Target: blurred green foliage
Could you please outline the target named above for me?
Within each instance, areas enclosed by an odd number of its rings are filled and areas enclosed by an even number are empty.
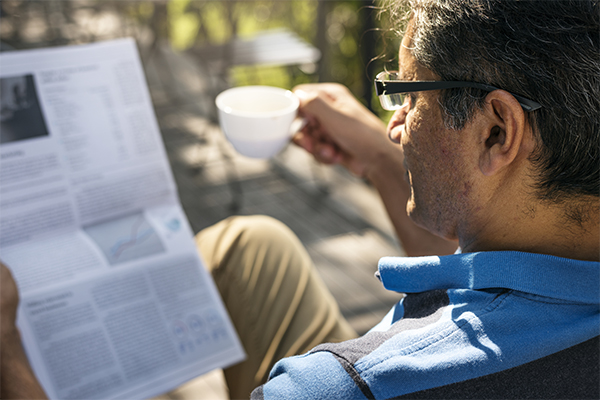
[[[369,0],[326,0],[320,5],[318,0],[203,1],[195,0],[170,0],[168,4],[169,38],[174,48],[184,50],[194,46],[224,43],[231,39],[235,31],[239,37],[249,37],[260,31],[277,28],[290,29],[308,42],[320,48],[323,54],[321,61],[324,65],[318,70],[313,66],[282,67],[238,66],[231,69],[231,81],[233,85],[262,84],[289,88],[299,84],[326,80],[343,84],[384,119],[390,115],[382,110],[370,87],[374,72],[386,67],[394,69],[398,43],[398,39],[390,30],[385,15],[377,18],[380,13],[377,4]],[[325,7],[325,26],[317,26],[318,6]],[[320,28],[322,32],[321,43],[317,36]],[[371,60],[382,55],[386,57]]]

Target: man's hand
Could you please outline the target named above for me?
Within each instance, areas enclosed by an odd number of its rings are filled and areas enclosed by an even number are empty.
[[[326,164],[342,164],[357,176],[368,177],[375,169],[383,154],[391,154],[401,160],[401,151],[390,142],[386,135],[386,126],[381,120],[355,99],[346,87],[338,84],[310,84],[297,86],[294,91],[300,99],[299,114],[308,120],[306,126],[292,139],[295,143],[310,153],[319,161]]]
[[[18,290],[16,284],[10,271],[4,264],[0,262],[0,328],[3,337],[6,333],[12,333],[16,332],[16,326],[15,324],[19,299]]]
[[[23,349],[20,336],[16,324],[16,319],[19,300],[18,289],[10,271],[4,264],[0,262],[0,379],[0,399],[47,399],[46,395],[33,372]]]

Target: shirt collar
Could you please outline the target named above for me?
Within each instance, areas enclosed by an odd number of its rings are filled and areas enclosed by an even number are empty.
[[[380,260],[378,275],[386,289],[406,293],[415,293],[438,289],[476,289],[505,288],[564,300],[590,304],[600,304],[600,263],[596,262],[575,260],[540,254],[507,251],[505,252],[486,252],[455,254],[446,256],[410,257],[385,257]]]

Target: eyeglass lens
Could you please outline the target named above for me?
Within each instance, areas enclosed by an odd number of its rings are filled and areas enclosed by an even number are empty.
[[[389,111],[393,111],[398,109],[403,106],[407,95],[404,93],[395,93],[397,94],[381,95],[379,96],[380,102],[383,109]]]
[[[380,100],[381,105],[384,110],[391,111],[397,110],[403,106],[406,99],[407,95],[406,93],[396,93],[383,95],[378,96]],[[377,75],[376,79],[383,81],[391,81],[398,80],[398,71],[383,71]]]

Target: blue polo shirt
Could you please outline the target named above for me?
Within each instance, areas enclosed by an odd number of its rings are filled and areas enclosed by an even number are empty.
[[[386,289],[408,294],[372,330],[360,338],[340,343],[320,345],[304,355],[283,359],[274,366],[267,383],[253,392],[252,398],[279,399],[360,399],[421,398],[475,398],[468,395],[507,397],[502,394],[513,393],[515,397],[525,397],[528,390],[532,397],[543,398],[544,393],[573,396],[595,396],[598,391],[598,338],[600,327],[600,263],[567,259],[545,255],[517,252],[479,252],[437,257],[418,257],[410,258],[388,257],[380,260],[378,276]]]

